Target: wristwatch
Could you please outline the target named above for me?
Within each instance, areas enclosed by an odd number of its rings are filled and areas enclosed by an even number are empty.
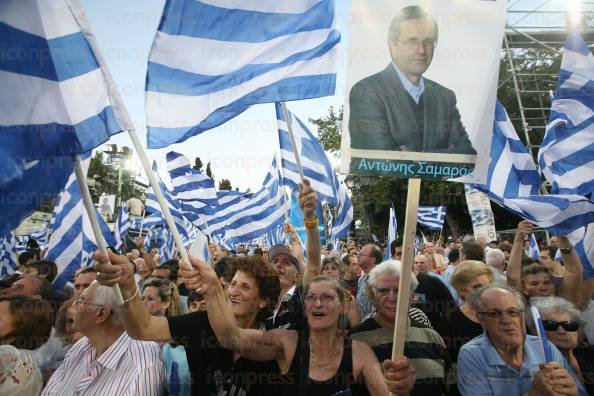
[[[560,248],[561,253],[566,254],[570,254],[573,249],[573,247],[566,247],[564,248]]]

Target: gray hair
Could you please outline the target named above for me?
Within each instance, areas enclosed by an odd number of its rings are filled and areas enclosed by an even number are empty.
[[[117,325],[121,325],[122,323],[118,313],[118,306],[115,294],[112,287],[101,285],[95,279],[90,285],[97,283],[98,285],[93,296],[92,303],[100,306],[104,306],[109,308],[111,314],[109,320],[112,324]]]
[[[546,297],[534,297],[530,299],[531,304],[537,308],[541,316],[544,314],[568,313],[573,321],[576,321],[581,329],[587,324],[580,311],[570,302],[563,298],[555,296],[548,296]]]
[[[367,294],[371,299],[373,296],[373,290],[377,285],[377,281],[380,276],[385,274],[389,274],[400,279],[402,271],[401,261],[396,260],[387,260],[378,265],[373,269],[369,272],[369,276],[367,282]],[[411,276],[410,289],[411,293],[417,288],[418,284],[417,278],[414,273],[411,272]]]
[[[437,23],[430,13],[424,8],[420,6],[416,5],[412,5],[402,8],[398,13],[392,20],[389,28],[388,37],[388,44],[395,43],[400,38],[401,23],[408,20],[419,19],[426,19],[432,21],[434,25],[435,33],[435,41],[438,37],[438,27]]]
[[[481,299],[484,293],[489,290],[493,289],[497,289],[509,292],[514,296],[517,302],[519,309],[525,311],[526,307],[525,301],[523,295],[515,288],[504,283],[498,283],[496,282],[485,285],[472,293],[470,302],[476,313],[482,311]]]
[[[486,250],[485,258],[486,264],[487,264],[491,266],[495,266],[499,263],[505,261],[505,255],[503,251],[499,249],[494,248]]]

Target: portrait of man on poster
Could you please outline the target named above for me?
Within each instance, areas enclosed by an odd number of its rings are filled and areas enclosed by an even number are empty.
[[[476,154],[460,117],[455,92],[423,76],[431,64],[438,41],[438,25],[432,15],[422,7],[414,5],[401,9],[391,22],[388,34],[388,46],[392,61],[384,70],[358,81],[352,88],[349,95],[349,103],[350,113],[348,125],[352,149],[422,152],[452,154]]]

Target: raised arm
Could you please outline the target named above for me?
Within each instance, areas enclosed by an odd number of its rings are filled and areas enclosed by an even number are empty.
[[[523,244],[525,237],[533,231],[533,225],[527,220],[523,220],[518,224],[518,228],[515,237],[510,255],[506,273],[508,284],[520,290],[522,289],[521,278],[521,267]]]
[[[557,295],[566,299],[574,304],[574,305],[579,306],[581,301],[581,296],[583,280],[583,268],[580,259],[568,238],[565,236],[559,236],[559,247],[565,269],[562,282],[557,291]],[[570,249],[570,253],[563,253],[563,249]]]
[[[251,360],[262,361],[276,360],[281,370],[286,367],[285,373],[289,367],[285,358],[287,348],[292,340],[296,341],[296,332],[287,330],[277,329],[268,332],[255,329],[243,329],[238,326],[228,301],[226,294],[221,285],[214,270],[207,264],[191,257],[192,271],[184,267],[180,269],[179,275],[183,277],[189,289],[200,289],[205,298],[209,322],[217,338],[223,347],[230,349]]]
[[[150,315],[142,302],[133,274],[133,265],[126,256],[121,256],[109,251],[109,261],[106,256],[101,253],[96,253],[94,257],[95,262],[94,268],[98,273],[97,279],[101,284],[109,286],[119,284],[122,295],[125,302],[123,306],[118,307],[118,313],[129,336],[135,339],[141,340],[158,341],[170,341],[172,338],[166,317],[158,317]]]
[[[304,223],[306,230],[307,239],[306,244],[307,262],[307,266],[304,274],[303,281],[305,283],[319,275],[321,271],[321,246],[318,225],[319,220],[315,212],[317,204],[317,194],[312,188],[308,179],[304,179],[300,185],[299,198],[299,205],[303,213]]]

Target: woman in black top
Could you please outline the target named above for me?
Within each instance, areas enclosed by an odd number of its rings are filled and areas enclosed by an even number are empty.
[[[454,271],[450,280],[452,286],[456,291],[463,302],[461,306],[446,313],[445,320],[441,321],[437,329],[444,341],[450,357],[454,371],[456,366],[459,352],[462,346],[474,338],[482,334],[483,329],[470,303],[470,297],[473,291],[481,287],[494,281],[494,274],[489,266],[479,261],[469,260],[459,264]],[[460,395],[457,386],[454,382],[448,388],[448,395]],[[457,378],[453,374],[450,378]]]
[[[280,395],[331,395],[350,391],[355,395],[357,387],[352,384],[364,384],[372,395],[386,395],[388,391],[379,363],[372,350],[364,343],[348,340],[339,325],[341,316],[345,310],[345,291],[335,279],[321,276],[314,279],[304,286],[305,311],[308,325],[305,333],[299,334],[296,330],[277,329],[262,331],[239,328],[233,319],[232,313],[225,301],[225,297],[222,289],[211,269],[207,265],[192,263],[199,269],[210,321],[213,329],[222,345],[233,350],[250,359],[260,361],[275,360],[284,376]]]

